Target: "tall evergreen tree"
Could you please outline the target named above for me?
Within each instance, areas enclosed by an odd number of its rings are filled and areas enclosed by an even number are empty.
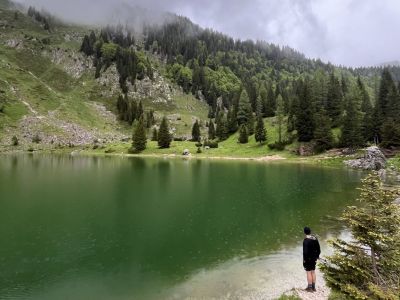
[[[357,80],[357,86],[361,93],[362,100],[361,105],[361,110],[363,114],[362,119],[362,129],[363,137],[364,141],[373,141],[374,137],[374,131],[373,108],[371,102],[370,97],[367,91],[363,82],[362,82],[360,77],[358,77]]]
[[[144,120],[142,116],[138,121],[134,129],[132,146],[135,151],[136,152],[140,152],[146,149],[147,139],[146,134]]]
[[[169,130],[168,122],[166,117],[163,117],[159,130],[158,135],[158,146],[161,148],[169,148],[172,138],[170,133]]]
[[[395,85],[392,76],[387,68],[385,68],[382,73],[379,87],[378,96],[375,104],[373,117],[374,121],[374,132],[375,140],[379,143],[382,139],[382,127],[384,123],[386,118],[388,117],[390,112],[389,93],[395,89]]]
[[[341,138],[341,145],[345,147],[356,148],[362,146],[364,143],[362,128],[361,102],[361,94],[360,90],[356,87],[351,87],[350,90],[346,96],[346,100],[345,115],[343,119],[342,133]]]
[[[276,101],[275,94],[273,90],[272,85],[270,85],[268,89],[267,99],[266,106],[266,117],[271,117],[275,116],[276,106]]]
[[[257,119],[255,131],[255,138],[256,142],[260,143],[260,144],[266,141],[267,139],[267,135],[263,120],[260,114],[259,116],[258,114]]]
[[[227,122],[228,132],[231,133],[235,133],[238,129],[238,124],[237,117],[236,106],[231,106],[228,111],[227,118]]]
[[[324,110],[321,110],[315,114],[315,121],[316,127],[314,131],[315,151],[318,153],[322,152],[329,149],[333,147],[333,136],[331,128],[331,123],[330,119]]]
[[[268,105],[267,100],[267,96],[268,94],[267,89],[266,89],[264,84],[262,84],[259,91],[259,96],[261,100],[262,104],[262,112],[263,116],[266,116],[267,108]]]
[[[158,131],[156,127],[154,127],[152,131],[152,141],[158,141]]]
[[[209,123],[208,132],[208,139],[210,140],[214,140],[216,136],[215,128],[214,123],[211,118]]]
[[[341,118],[343,110],[342,99],[342,89],[339,81],[332,72],[329,78],[327,97],[326,104],[326,110],[328,114],[332,121],[332,127],[338,127],[341,122]]]
[[[308,142],[312,140],[315,126],[314,124],[313,113],[311,103],[311,94],[309,84],[306,80],[305,82],[300,82],[298,100],[299,98],[299,104],[296,119],[296,126],[298,137],[299,142]]]
[[[277,107],[276,114],[278,129],[278,143],[281,144],[282,142],[282,136],[284,120],[284,104],[283,99],[281,95],[278,95],[277,100]]]
[[[197,119],[193,125],[192,130],[192,141],[194,141],[199,142],[201,138],[200,126],[198,121]]]
[[[225,115],[223,111],[220,111],[216,119],[216,135],[220,141],[227,139],[228,135],[227,121]]]
[[[247,128],[245,124],[241,124],[239,130],[239,137],[238,141],[239,143],[244,144],[248,143],[248,132]]]
[[[237,115],[237,120],[239,125],[245,124],[250,135],[254,133],[254,121],[253,112],[250,103],[248,95],[245,89],[243,89],[239,101],[239,103]]]
[[[348,207],[341,218],[350,230],[352,236],[351,240],[334,239],[330,242],[334,249],[334,254],[324,260],[321,267],[328,286],[350,299],[398,299],[400,292],[400,283],[399,279],[400,269],[400,235],[400,213],[398,205],[394,204],[394,200],[400,191],[391,190],[384,187],[377,172],[366,177],[362,182],[361,193],[359,199],[362,205]]]

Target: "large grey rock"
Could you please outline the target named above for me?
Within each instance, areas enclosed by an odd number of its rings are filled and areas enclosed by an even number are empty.
[[[385,168],[386,166],[386,159],[384,155],[381,151],[377,146],[373,146],[366,149],[365,153],[363,158],[345,161],[344,163],[348,166],[354,168],[362,169],[367,170],[380,170]]]

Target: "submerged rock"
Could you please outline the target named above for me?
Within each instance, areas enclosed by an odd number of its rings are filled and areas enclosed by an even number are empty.
[[[385,168],[386,166],[386,158],[380,149],[376,146],[372,146],[367,148],[363,158],[345,161],[344,163],[348,166],[354,168],[362,169],[367,170],[380,170]]]

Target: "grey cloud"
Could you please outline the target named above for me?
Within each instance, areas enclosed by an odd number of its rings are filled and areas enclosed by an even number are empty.
[[[123,5],[128,5],[144,7],[153,15],[158,16],[161,11],[168,11],[186,16],[202,26],[212,28],[230,35],[236,38],[261,40],[289,46],[303,52],[306,56],[348,66],[373,65],[384,62],[400,59],[399,47],[400,41],[400,1],[396,0],[253,0],[246,1],[240,0],[203,0],[199,1],[177,0],[83,0],[18,0],[23,3],[42,7],[66,19],[87,24],[96,23],[112,20],[119,16],[129,17]]]

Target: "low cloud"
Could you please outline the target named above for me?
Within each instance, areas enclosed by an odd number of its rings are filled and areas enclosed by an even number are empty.
[[[282,45],[287,45],[302,52],[308,57],[317,58],[337,64],[351,66],[372,65],[400,59],[399,47],[400,43],[400,1],[396,0],[305,0],[251,0],[247,1],[237,0],[203,0],[199,1],[177,0],[164,1],[160,0],[47,0],[18,0],[20,2],[42,8],[71,21],[89,24],[110,22],[122,18],[130,18],[130,10],[126,7],[142,7],[148,10],[148,16],[157,19],[162,11],[167,11],[186,16],[203,27],[209,27],[227,34],[236,38],[262,40]]]

